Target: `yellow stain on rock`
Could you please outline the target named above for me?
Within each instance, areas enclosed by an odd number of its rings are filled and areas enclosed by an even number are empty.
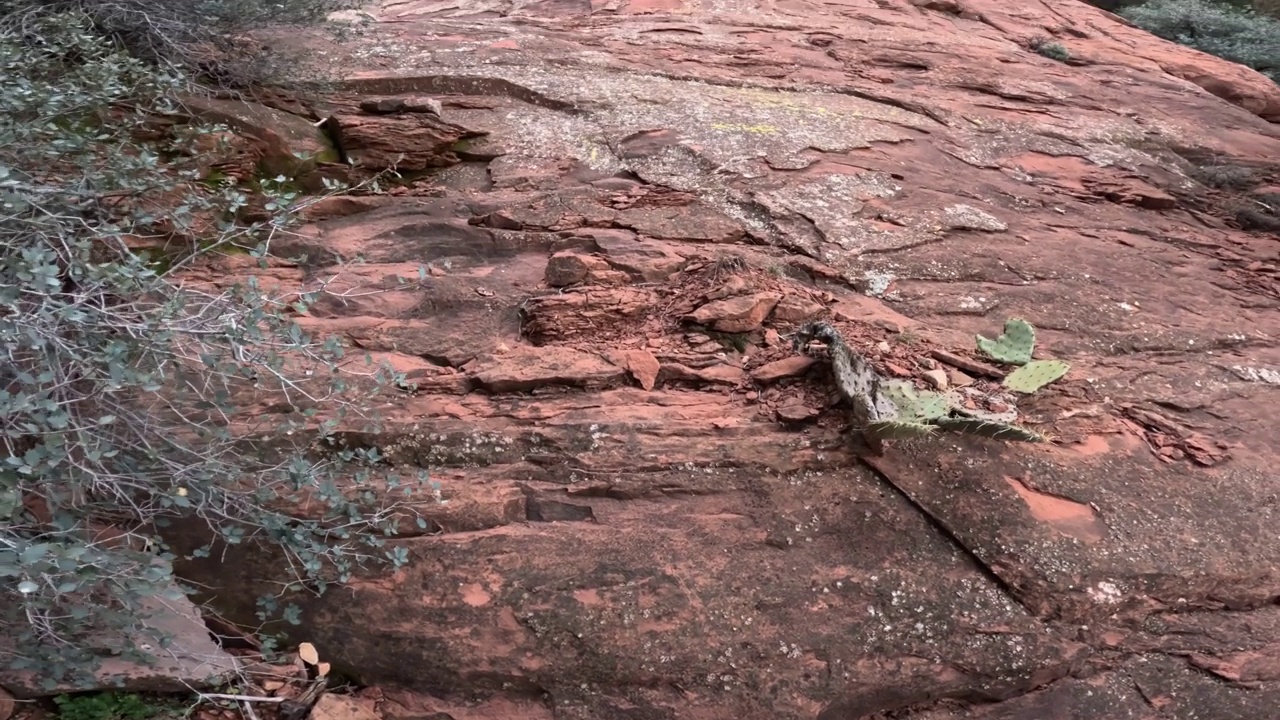
[[[777,127],[765,124],[754,125],[731,123],[715,123],[711,125],[712,129],[736,131],[758,134],[777,134],[779,131]]]

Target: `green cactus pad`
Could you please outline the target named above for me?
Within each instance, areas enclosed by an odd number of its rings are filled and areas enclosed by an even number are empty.
[[[934,425],[916,422],[898,421],[882,421],[869,424],[864,430],[867,437],[876,440],[883,440],[902,439],[928,436],[935,433],[937,429]]]
[[[902,414],[898,406],[890,397],[886,395],[882,387],[876,392],[872,406],[873,412],[870,419],[870,422],[892,421],[901,419]]]
[[[1035,329],[1026,321],[1019,318],[1011,318],[1006,321],[1003,334],[993,340],[981,335],[976,336],[977,349],[992,359],[1005,364],[1022,365],[1030,362],[1035,344]]]
[[[1003,381],[1002,385],[1011,390],[1026,394],[1030,394],[1066,375],[1070,368],[1069,364],[1060,360],[1036,360],[1028,363],[1010,373]]]
[[[1047,438],[1026,428],[1017,425],[992,422],[972,418],[946,417],[933,421],[939,428],[956,433],[986,437],[999,440],[1030,442],[1046,442]]]
[[[949,412],[950,404],[948,397],[938,392],[918,390],[908,381],[891,381],[883,384],[880,389],[881,396],[890,401],[898,409],[898,419],[908,422],[921,422],[944,416]]]

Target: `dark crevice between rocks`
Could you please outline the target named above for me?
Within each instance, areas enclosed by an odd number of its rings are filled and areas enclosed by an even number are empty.
[[[946,665],[948,671],[969,676],[969,681],[948,687],[913,686],[908,677],[896,687],[879,687],[855,693],[830,705],[819,714],[817,720],[878,720],[892,718],[913,718],[932,709],[940,708],[995,706],[1047,688],[1060,681],[1073,677],[1070,661],[1042,666],[1021,678],[1004,676],[984,682],[968,673],[960,666]]]
[[[352,163],[344,147],[342,140],[340,129],[336,120],[332,117],[325,117],[317,127],[326,137],[337,154],[338,161],[342,164],[350,166]]]
[[[1280,606],[1280,594],[1252,598],[1232,593],[1208,593],[1198,601],[1192,602],[1180,595],[1173,597],[1154,596],[1150,597],[1164,606],[1159,610],[1159,615],[1167,616],[1192,615],[1207,613],[1248,613],[1274,606]],[[1185,579],[1182,575],[1168,575],[1168,584],[1174,586]]]
[[[461,680],[477,687],[499,687],[503,696],[508,697],[523,697],[539,701],[549,709],[552,709],[552,696],[546,687],[521,675],[511,675],[494,672],[470,672],[459,675]]]
[[[451,362],[447,356],[433,354],[425,352],[420,352],[412,355],[435,366],[443,368],[458,368],[475,358],[469,357],[459,362]]]
[[[524,483],[517,483],[518,487],[525,496],[526,518],[529,522],[583,522],[598,523],[591,506],[564,502],[549,498],[547,493],[541,493]]]
[[[207,607],[199,607],[200,617],[208,632],[210,639],[219,647],[224,650],[244,650],[261,651],[261,643],[255,638],[251,632],[244,630],[228,620],[215,613]]]
[[[1159,715],[1163,716],[1160,710],[1160,707],[1146,691],[1140,682],[1129,673],[1125,673],[1134,689],[1138,697],[1140,698]]]
[[[893,482],[890,476],[875,465],[873,461],[860,456],[863,463],[889,488],[923,516],[932,527],[970,559],[982,574],[1030,616],[1044,621],[1054,618],[1043,617],[1024,602],[1022,595],[1015,587],[984,561],[949,528],[939,519],[907,492]]]
[[[394,95],[408,93],[447,94],[471,96],[497,96],[511,98],[537,107],[579,116],[585,112],[575,104],[553,98],[538,91],[501,78],[476,76],[426,75],[396,78],[379,78],[349,79],[342,82],[342,89],[361,93]]]

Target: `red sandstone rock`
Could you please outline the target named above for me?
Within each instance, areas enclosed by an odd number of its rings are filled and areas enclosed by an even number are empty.
[[[626,274],[612,270],[608,262],[602,258],[568,251],[562,251],[552,255],[548,262],[546,272],[546,281],[549,286],[558,288],[590,281],[599,284],[621,284],[627,281]]]
[[[896,1],[841,7],[804,2],[706,7],[648,0],[607,11],[559,2],[462,8],[413,1],[388,10],[403,66],[382,69],[352,53],[353,93],[440,96],[455,127],[479,133],[449,170],[431,177],[442,193],[319,224],[281,242],[313,256],[366,257],[370,287],[395,267],[429,263],[444,274],[385,299],[327,303],[307,327],[335,331],[362,349],[449,367],[464,379],[388,400],[389,427],[378,437],[396,463],[430,468],[450,503],[421,505],[441,534],[396,539],[412,553],[406,568],[360,579],[351,589],[304,600],[309,638],[336,648],[361,676],[396,689],[387,718],[612,718],[848,720],[890,715],[917,720],[1269,718],[1279,704],[1280,537],[1275,533],[1275,390],[1262,372],[1280,365],[1274,238],[1245,230],[1230,209],[1263,196],[1197,185],[1195,163],[1250,165],[1261,188],[1278,185],[1280,89],[1255,72],[1153,38],[1082,2]],[[881,458],[856,457],[824,372],[740,393],[744,373],[714,356],[725,349],[704,336],[693,353],[679,337],[685,315],[764,333],[763,368],[790,359],[787,322],[760,297],[813,297],[813,283],[829,294],[822,307],[867,352],[886,339],[904,370],[928,355],[992,384],[1005,372],[974,355],[973,335],[998,333],[1004,317],[1023,316],[1039,327],[1040,352],[1072,361],[1073,377],[1019,404],[1056,445],[1011,445],[953,437],[890,445]],[[216,600],[248,622],[277,565],[234,548],[230,560],[187,568],[225,590]],[[641,285],[542,293],[548,256],[599,253]],[[368,129],[383,155],[430,145],[425,161],[462,130],[432,126],[419,135]],[[625,348],[650,347],[665,385],[646,391]],[[1044,34],[1067,46],[1070,65],[1036,55],[1029,42]],[[705,275],[728,250],[746,260],[739,281]],[[305,283],[304,272],[272,268],[277,283]],[[355,114],[354,100],[337,98],[338,115]]]
[[[773,310],[772,317],[777,321],[797,324],[814,320],[825,309],[822,305],[807,298],[793,296],[789,296],[782,299]]]
[[[786,377],[793,377],[802,375],[817,362],[812,357],[806,356],[796,356],[775,361],[759,367],[751,371],[751,377],[758,382],[765,383],[771,383]]]
[[[435,167],[446,167],[459,161],[453,151],[455,144],[466,138],[473,137],[477,134],[424,112],[406,115],[375,116],[363,115],[335,115],[330,120],[338,145],[347,158],[367,170],[394,168],[401,171],[415,171]]]
[[[685,319],[723,332],[738,333],[760,329],[762,323],[780,299],[776,293],[758,293],[750,295],[741,296],[711,302],[701,306]]]
[[[376,708],[376,704],[373,700],[331,693],[324,693],[312,708],[310,716],[313,720],[382,720]]]
[[[659,362],[649,351],[642,349],[630,349],[605,355],[609,360],[620,367],[625,367],[637,381],[644,390],[653,390],[660,368]]]
[[[586,280],[593,270],[608,269],[608,264],[597,258],[592,258],[569,251],[562,251],[551,256],[548,262],[546,270],[546,281],[549,286],[558,288],[580,283]]]
[[[621,380],[623,370],[594,354],[561,347],[521,348],[509,354],[497,357],[487,356],[479,358],[474,377],[479,386],[492,392],[520,392],[550,385],[563,385],[587,387],[597,387],[615,384]]]

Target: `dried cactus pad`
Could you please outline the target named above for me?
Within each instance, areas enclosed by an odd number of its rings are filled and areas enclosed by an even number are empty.
[[[937,429],[934,425],[919,422],[897,421],[881,421],[868,424],[865,430],[868,437],[880,440],[903,439],[927,436],[934,434]]]
[[[976,336],[976,343],[979,350],[992,359],[1006,364],[1023,365],[1030,362],[1035,343],[1035,330],[1031,324],[1021,318],[1011,318],[1006,321],[1003,334],[993,340],[981,335]]]
[[[1017,425],[986,421],[974,418],[968,418],[948,417],[933,421],[939,428],[953,432],[1009,441],[1036,442],[1046,442],[1047,438],[1026,428]]]
[[[1026,364],[1007,375],[1003,382],[1004,386],[1013,391],[1030,394],[1066,375],[1070,368],[1069,364],[1060,360],[1037,360]]]

